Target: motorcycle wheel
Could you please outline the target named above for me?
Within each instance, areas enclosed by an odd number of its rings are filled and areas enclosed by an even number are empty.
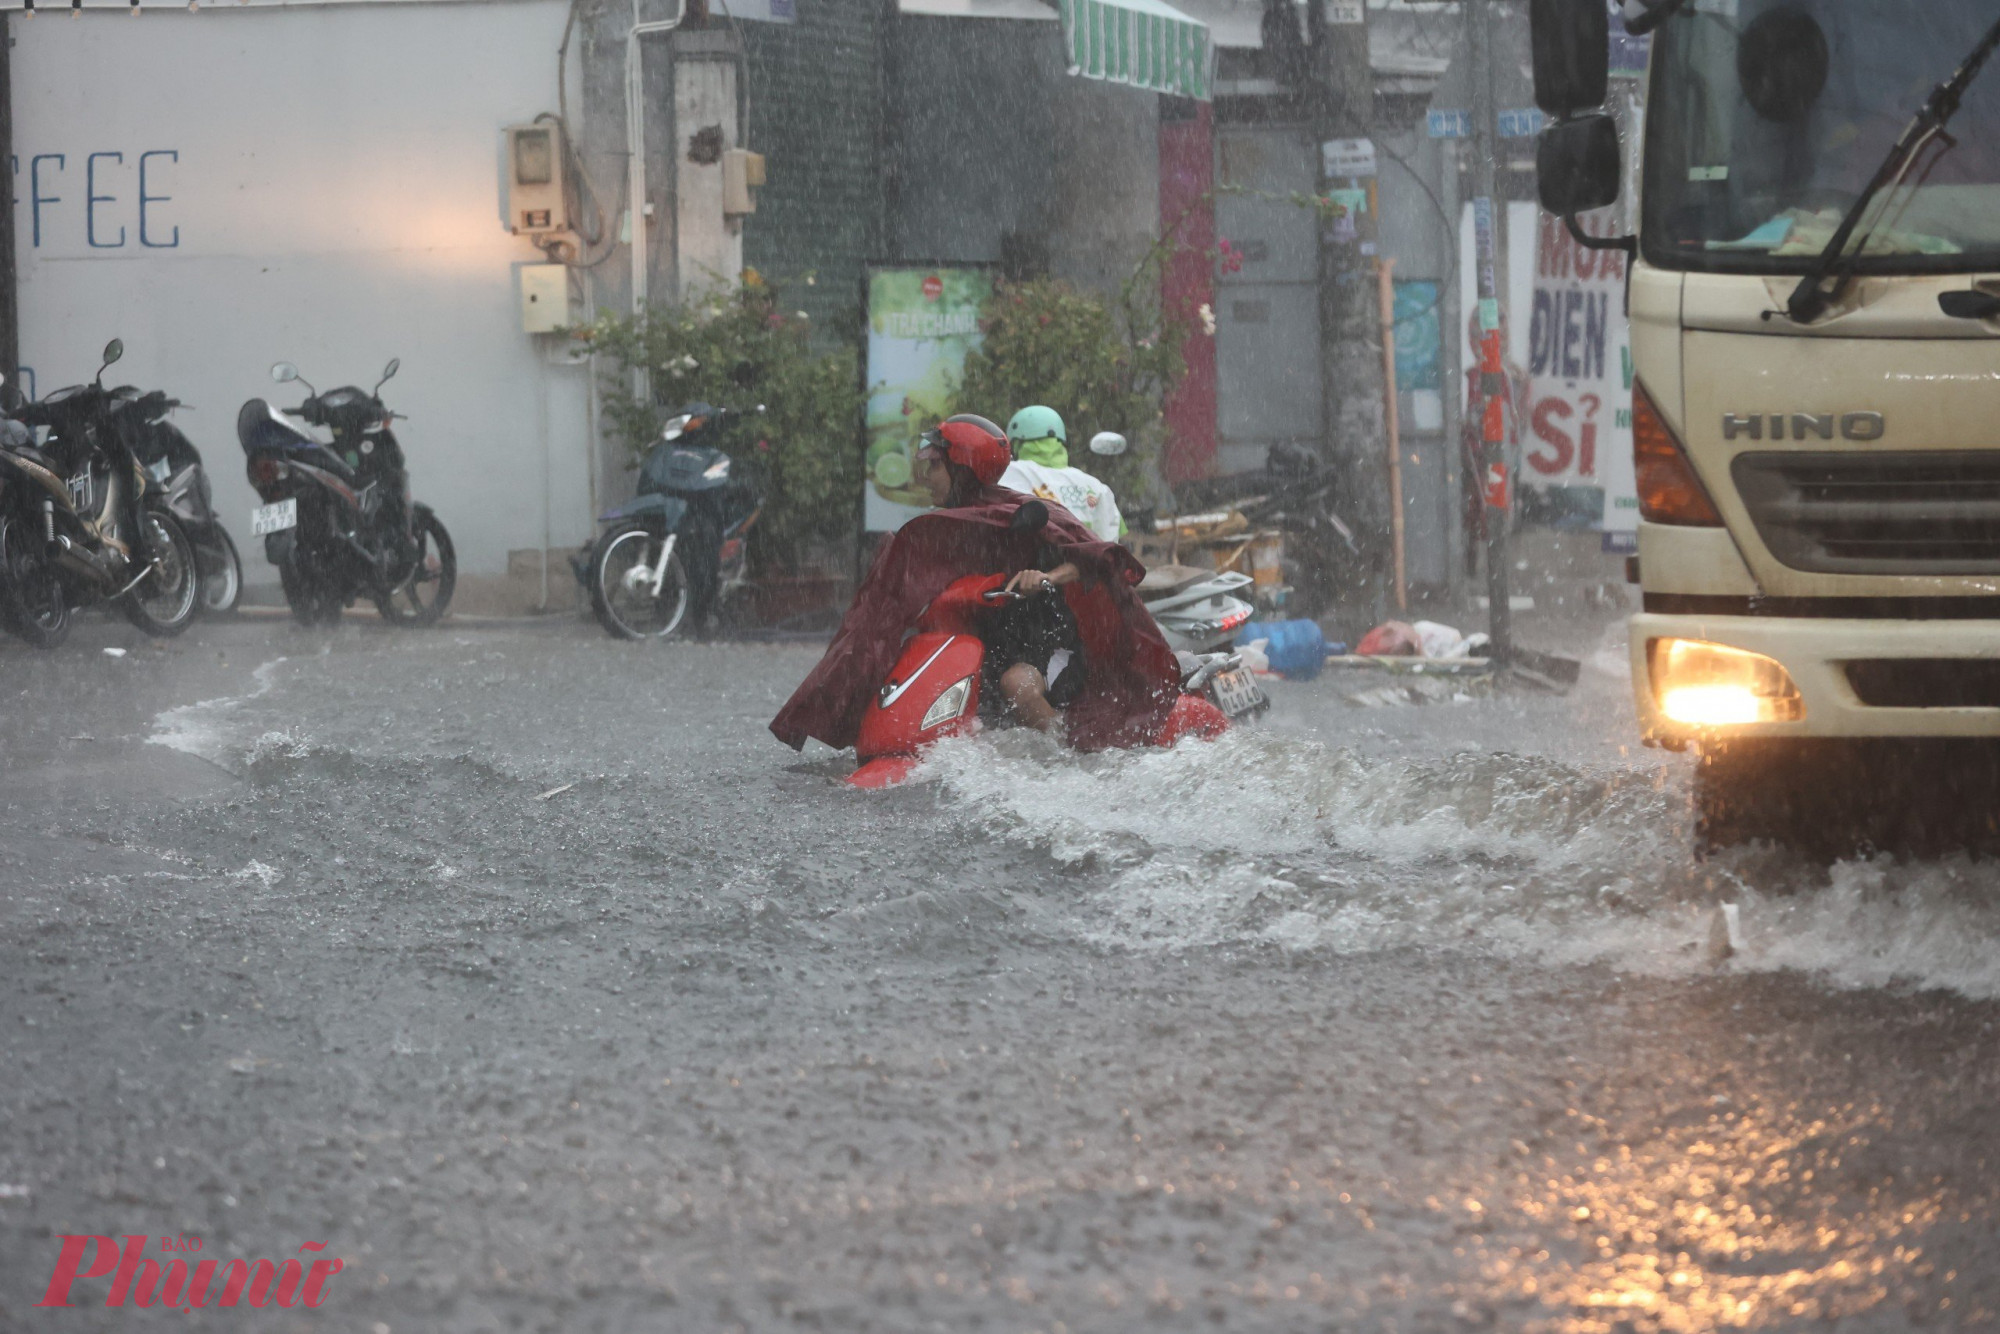
[[[241,562],[233,541],[218,523],[214,529],[221,555],[221,567],[213,573],[203,574],[201,581],[202,610],[208,614],[220,615],[234,612],[239,600],[242,584]]]
[[[424,511],[418,515],[414,527],[418,550],[410,575],[394,590],[375,599],[379,611],[385,621],[407,626],[425,626],[435,623],[446,611],[453,595],[456,575],[455,550],[441,521],[432,512]]]
[[[278,564],[281,586],[294,622],[302,628],[338,625],[344,610],[344,601],[340,596],[325,588],[295,549],[293,555]]]
[[[691,588],[678,552],[671,554],[657,597],[643,573],[657,562],[659,546],[663,539],[638,526],[612,529],[601,538],[594,553],[589,584],[593,609],[601,625],[614,637],[633,640],[672,638],[684,625],[691,600]]]
[[[147,510],[140,520],[148,526],[148,544],[158,558],[154,567],[122,601],[127,616],[140,630],[155,637],[175,637],[185,630],[192,620],[199,605],[200,577],[193,545],[176,519],[162,513]]]
[[[0,618],[7,630],[36,648],[51,649],[61,644],[69,632],[70,612],[65,589],[48,561],[35,528],[18,518],[0,518]]]

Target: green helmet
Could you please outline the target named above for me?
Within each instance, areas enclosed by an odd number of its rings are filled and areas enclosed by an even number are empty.
[[[1018,453],[1018,448],[1022,443],[1052,438],[1066,445],[1066,430],[1060,414],[1045,406],[1035,405],[1020,409],[1009,421],[1007,431],[1009,441]]]

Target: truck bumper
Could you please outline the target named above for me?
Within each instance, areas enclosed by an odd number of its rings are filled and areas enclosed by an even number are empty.
[[[1737,737],[2000,737],[2000,707],[1883,707],[1864,704],[1849,679],[1845,664],[1862,659],[2000,660],[2000,620],[1876,620],[1639,614],[1630,619],[1630,635],[1635,701],[1645,742],[1678,749],[1691,742]],[[1649,644],[1665,638],[1705,641],[1760,654],[1778,662],[1790,674],[1804,704],[1804,717],[1793,720],[1698,728],[1668,719],[1661,711],[1651,672]]]

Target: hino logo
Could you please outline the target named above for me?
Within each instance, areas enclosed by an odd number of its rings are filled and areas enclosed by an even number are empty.
[[[1799,413],[1739,416],[1735,414],[1724,414],[1722,420],[1723,437],[1727,441],[1742,436],[1752,440],[1781,440],[1834,439],[1837,425],[1840,438],[1850,441],[1875,441],[1884,437],[1886,430],[1885,416],[1880,412],[1862,411],[1836,415]]]

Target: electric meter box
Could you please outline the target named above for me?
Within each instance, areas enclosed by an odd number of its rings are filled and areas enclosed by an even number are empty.
[[[564,146],[560,124],[550,120],[505,127],[503,153],[507,187],[508,227],[514,234],[537,235],[570,229],[565,205]]]
[[[743,215],[756,212],[756,201],[751,189],[765,185],[765,160],[763,155],[743,149],[726,149],[722,157],[723,179],[723,212],[727,215]]]
[[[556,333],[572,323],[569,301],[569,277],[567,267],[561,264],[527,264],[518,267],[523,331],[530,334]]]

